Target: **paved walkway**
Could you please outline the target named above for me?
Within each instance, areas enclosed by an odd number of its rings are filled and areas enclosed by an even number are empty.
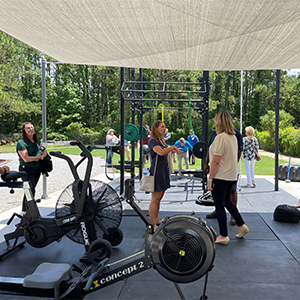
[[[259,154],[262,156],[267,156],[273,158],[275,158],[275,153],[269,152],[263,150],[259,150]],[[289,161],[289,156],[284,156],[286,155],[279,154],[278,159],[279,157],[279,160]],[[300,165],[300,158],[297,158],[291,157],[291,163],[299,163]]]

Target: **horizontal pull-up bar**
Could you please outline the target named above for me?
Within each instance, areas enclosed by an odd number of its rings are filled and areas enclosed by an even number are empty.
[[[144,110],[159,109],[170,110],[174,109],[175,110],[179,110],[183,109],[181,110],[189,109],[189,107],[145,107],[141,108],[134,108],[139,111],[143,109]],[[202,110],[202,108],[198,108],[200,107],[196,108],[192,108],[192,110],[199,111],[197,110]]]
[[[206,87],[205,82],[198,83],[192,82],[160,82],[138,81],[123,81],[122,85],[121,90],[122,93],[127,92],[146,93],[144,92],[151,93],[192,93],[199,93],[203,94],[206,93]],[[173,85],[180,85],[185,86],[183,85],[192,86],[199,86],[200,90],[196,91],[178,90],[168,90],[168,88]],[[152,85],[156,84],[162,86],[162,88],[160,89],[137,89],[130,87],[125,88],[125,85],[140,85],[141,87],[145,85],[150,85],[148,84]]]
[[[203,85],[205,84],[204,80],[203,82],[175,82],[153,81],[128,81],[124,80],[124,83],[127,84],[155,84],[172,85],[200,85],[198,86]]]
[[[205,100],[201,99],[169,99],[152,99],[136,98],[125,98],[124,96],[124,100],[127,101],[141,102],[152,101],[158,101],[175,102],[189,102],[189,101],[193,103],[194,102],[205,102]]]

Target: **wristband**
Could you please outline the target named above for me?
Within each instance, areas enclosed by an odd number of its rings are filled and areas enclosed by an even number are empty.
[[[214,180],[209,178],[208,177],[208,181],[211,182]]]
[[[7,174],[7,172],[6,168],[2,168],[4,169],[4,174],[3,175]]]

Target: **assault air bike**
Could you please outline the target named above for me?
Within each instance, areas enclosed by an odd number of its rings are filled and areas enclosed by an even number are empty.
[[[110,257],[112,253],[112,246],[116,246],[120,244],[123,238],[123,234],[119,227],[122,216],[122,205],[118,194],[109,186],[100,181],[90,179],[93,162],[93,158],[91,154],[92,148],[87,148],[79,141],[71,142],[71,145],[78,146],[82,151],[80,161],[75,165],[69,157],[59,152],[50,152],[50,155],[66,160],[74,178],[74,182],[65,188],[59,197],[56,204],[55,211],[55,217],[41,217],[37,204],[40,200],[33,199],[30,187],[29,182],[15,182],[17,178],[24,176],[25,172],[10,172],[9,174],[2,176],[3,182],[0,186],[17,187],[23,187],[28,204],[28,208],[25,215],[14,213],[7,223],[8,226],[16,216],[21,220],[16,226],[15,231],[4,235],[7,248],[6,254],[2,254],[1,258],[19,248],[23,246],[25,242],[18,243],[19,238],[24,236],[27,243],[33,247],[38,248],[42,248],[50,244],[55,241],[59,242],[64,235],[65,235],[73,241],[84,245],[85,249],[85,253],[80,259],[81,262],[90,263],[94,260],[99,262],[106,257]],[[84,179],[80,179],[77,169],[86,159],[87,161]]]

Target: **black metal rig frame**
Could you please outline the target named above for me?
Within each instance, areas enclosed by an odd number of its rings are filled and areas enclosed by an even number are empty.
[[[135,112],[138,106],[140,122],[139,126],[140,144],[142,146],[143,121],[143,115],[145,111],[153,109],[150,107],[144,107],[144,102],[153,100],[154,101],[177,102],[190,102],[199,104],[199,109],[201,109],[202,115],[202,130],[201,141],[208,145],[208,122],[209,100],[209,71],[203,71],[203,79],[200,83],[190,82],[154,82],[144,81],[143,74],[143,69],[139,69],[139,80],[135,81],[135,69],[129,69],[129,79],[131,76],[132,81],[125,81],[125,68],[120,68],[121,102],[121,124],[120,128],[121,132],[120,163],[120,194],[122,195],[124,191],[125,166],[124,151],[125,118],[125,101],[131,101],[132,119],[132,124],[135,124]],[[201,86],[200,90],[189,92],[193,95],[201,95],[203,99],[168,99],[168,94],[174,94],[184,93],[188,96],[188,91],[179,89],[173,90],[168,89],[172,86]],[[207,177],[205,171],[205,160],[207,148],[205,146],[204,160],[203,158],[201,167],[203,171],[202,188],[204,191],[206,187]],[[135,163],[135,146],[132,142],[131,173],[134,173]],[[155,98],[147,99],[143,98],[145,92],[154,94],[156,93],[163,96],[163,98]],[[139,175],[140,179],[142,176],[142,147],[140,147]],[[145,90],[144,87],[145,84],[153,86],[157,85],[161,87],[158,89]],[[136,88],[137,85],[140,88]]]

